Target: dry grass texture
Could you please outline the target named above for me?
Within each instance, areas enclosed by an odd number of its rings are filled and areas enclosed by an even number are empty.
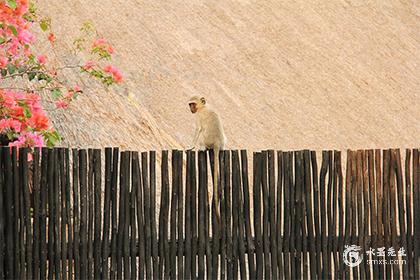
[[[420,146],[420,2],[412,0],[398,1],[311,1],[246,1],[140,1],[136,0],[90,1],[50,1],[40,0],[38,9],[52,18],[57,37],[73,38],[82,21],[91,20],[103,36],[112,43],[117,51],[116,62],[126,75],[126,83],[121,87],[114,87],[108,90],[87,80],[78,81],[89,89],[69,111],[52,112],[55,125],[66,139],[64,145],[88,147],[117,146],[135,149],[155,149],[188,147],[193,135],[193,121],[186,102],[192,94],[204,95],[221,114],[228,140],[228,148],[322,149],[416,147]],[[70,49],[71,43],[57,42],[62,50]],[[69,75],[68,79],[77,80],[79,76]]]

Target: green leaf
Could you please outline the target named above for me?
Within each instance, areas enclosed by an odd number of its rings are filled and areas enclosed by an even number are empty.
[[[4,78],[7,74],[7,70],[8,69],[4,68],[2,69],[1,70],[1,74]]]
[[[6,39],[4,38],[0,38],[0,45],[6,42]]]
[[[31,81],[35,78],[36,74],[35,72],[30,72],[29,74],[28,72],[28,77],[29,81]]]
[[[24,107],[24,115],[26,118],[30,118],[32,115],[32,114],[29,108],[28,107]]]
[[[14,74],[17,69],[16,66],[10,63],[7,65],[7,67],[8,73],[12,75],[13,74]]]
[[[18,33],[16,27],[12,25],[7,26],[9,27],[9,28],[15,36],[18,36]]]
[[[44,138],[46,141],[47,147],[54,147],[57,141],[61,141],[61,136],[55,131],[45,131],[41,134],[43,134]]]
[[[48,30],[48,25],[43,21],[40,22],[40,26],[42,30],[43,32],[44,30],[44,32]]]
[[[16,9],[17,5],[16,0],[8,0],[6,1],[8,6],[12,9]]]
[[[54,88],[56,89],[51,90],[51,95],[52,93],[53,98],[57,99],[61,97],[62,95],[62,93],[60,89],[58,88]]]
[[[38,78],[38,82],[39,81],[45,80],[48,83],[52,81],[52,78],[48,75],[44,73],[40,72],[42,73],[38,73],[37,80]]]
[[[48,18],[43,18],[40,22],[40,26],[41,30],[45,32],[46,31],[50,28],[51,20]]]
[[[26,66],[21,66],[18,68],[18,72],[21,74],[23,73],[27,70]]]
[[[35,4],[31,1],[29,4],[29,13],[34,14],[36,14],[36,8]]]

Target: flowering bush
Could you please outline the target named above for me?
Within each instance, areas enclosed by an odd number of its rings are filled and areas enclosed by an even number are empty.
[[[86,23],[81,27],[82,36],[74,40],[75,56],[84,51],[89,58],[86,62],[73,65],[53,65],[46,55],[33,53],[32,47],[37,39],[30,30],[37,26],[46,33],[45,42],[50,44],[53,49],[57,40],[55,35],[51,30],[51,20],[47,18],[41,18],[36,12],[36,8],[33,3],[28,0],[0,0],[0,137],[0,144],[20,147],[53,146],[61,139],[59,133],[52,128],[51,123],[40,102],[40,92],[48,92],[53,96],[56,109],[66,109],[84,91],[77,85],[69,85],[60,78],[60,71],[67,69],[83,73],[92,78],[97,79],[105,85],[109,86],[123,81],[123,75],[116,67],[108,62],[114,52],[113,46],[103,38],[93,38],[97,33],[90,23]],[[51,61],[61,61],[57,58]]]
[[[33,93],[26,93],[7,90],[0,90],[0,134],[5,136],[2,140],[2,144],[9,144],[10,146],[23,147],[42,147],[46,144],[48,146],[53,146],[60,138],[57,132],[51,128],[49,120],[45,112],[40,104],[40,97]]]

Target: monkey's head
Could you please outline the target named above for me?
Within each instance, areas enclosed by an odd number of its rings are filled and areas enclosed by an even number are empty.
[[[197,112],[203,108],[205,106],[206,102],[205,98],[203,97],[194,96],[192,97],[191,97],[188,103],[191,111],[193,114]]]

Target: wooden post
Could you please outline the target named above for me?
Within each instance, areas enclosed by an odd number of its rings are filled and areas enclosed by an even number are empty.
[[[88,151],[88,173],[87,196],[87,205],[88,210],[87,231],[87,260],[88,260],[87,267],[87,274],[88,280],[93,280],[93,269],[94,263],[93,248],[94,228],[93,230],[94,220],[94,189],[93,191],[94,172],[93,168],[94,164],[93,153],[93,149],[89,148]]]
[[[78,153],[77,149],[73,149],[72,151],[73,161],[72,159],[73,165],[72,171],[73,193],[73,212],[74,222],[73,233],[74,239],[73,237],[74,257],[74,276],[76,279],[80,278],[80,232],[80,220],[79,203],[80,199],[79,190],[79,164]],[[47,158],[48,154],[46,153],[44,158],[44,153],[45,149],[43,149],[43,162],[47,162]],[[43,205],[42,199],[42,188],[41,190],[41,212],[43,206],[46,207],[44,202]],[[42,232],[44,228],[41,222],[41,235],[42,237]],[[42,261],[43,253],[41,248],[41,259]],[[43,274],[41,269],[41,279],[43,279]],[[42,241],[44,239],[41,237]]]
[[[402,240],[402,245],[400,246],[407,250],[407,234],[405,220],[406,216],[408,221],[409,213],[404,211],[404,200],[403,177],[400,152],[399,148],[398,150],[394,150],[394,158],[396,166],[394,166],[396,169],[397,187],[396,191],[398,196],[398,202],[399,224],[399,234]],[[403,269],[403,277],[408,279],[409,275],[409,260],[407,259],[407,263],[402,265]],[[405,190],[407,193],[407,188]]]
[[[130,214],[130,226],[129,224],[130,230],[130,253],[131,265],[130,269],[131,273],[130,279],[137,279],[137,271],[138,265],[137,256],[138,252],[137,239],[138,241],[137,232],[136,206],[138,186],[138,177],[135,178],[136,171],[135,169],[133,157],[134,157],[134,152],[130,152],[131,166],[131,182],[129,202]]]
[[[242,195],[242,185],[240,165],[239,155],[239,151],[233,151],[232,153],[233,171],[232,169],[233,177],[233,182],[235,182],[236,187],[233,187],[237,197],[237,209],[236,209],[238,217],[238,248],[240,267],[240,275],[241,279],[247,278],[245,256],[246,250],[245,252],[244,229],[245,224],[244,217],[244,207]]]
[[[226,221],[227,217],[226,208],[226,195],[225,169],[226,171],[225,156],[226,152],[222,151],[220,155],[220,185],[221,197],[220,201],[221,223],[220,231],[221,231],[220,254],[221,265],[220,266],[220,279],[225,280],[226,278],[226,245],[227,247],[226,240],[226,229],[227,225]]]
[[[243,199],[244,211],[243,215],[245,220],[245,231],[247,248],[249,273],[249,279],[255,279],[256,275],[255,267],[255,263],[254,259],[255,249],[253,237],[251,229],[251,217],[250,213],[251,209],[250,204],[250,193],[248,177],[248,167],[247,150],[241,150],[242,179],[243,187],[242,191]]]
[[[198,249],[198,279],[204,279],[205,275],[204,265],[205,243],[206,242],[205,235],[205,227],[204,222],[205,224],[206,206],[205,208],[207,197],[207,164],[206,153],[201,150],[198,154],[198,164],[199,186],[199,200],[198,204],[199,208],[198,214],[199,218],[198,223],[198,240],[199,244]]]
[[[362,164],[363,156],[363,151],[359,149],[356,153],[356,186],[355,184],[357,195],[357,207],[358,235],[357,244],[362,248],[362,252],[366,251],[364,247],[364,231],[365,223],[364,219],[366,218],[363,207],[363,162]],[[365,266],[366,262],[358,266],[359,274],[359,279],[362,279],[366,277],[365,272]]]
[[[191,161],[190,165],[191,169],[191,219],[192,243],[191,247],[192,253],[192,258],[191,263],[192,261],[191,272],[191,278],[194,279],[197,277],[197,268],[196,261],[198,250],[198,234],[197,215],[198,211],[197,204],[197,194],[196,159],[196,152],[191,152]]]
[[[87,261],[88,253],[87,248],[88,244],[87,235],[88,210],[87,185],[87,165],[86,150],[79,150],[79,169],[80,197],[81,205],[80,228],[80,262],[80,276],[83,280],[88,278],[87,271],[88,262]]]
[[[284,224],[283,225],[284,229],[283,238],[283,244],[284,266],[284,275],[285,279],[291,279],[290,262],[291,258],[290,253],[290,235],[291,231],[290,220],[290,188],[291,190],[290,183],[289,169],[290,161],[289,162],[290,152],[283,152],[283,163],[284,185],[284,211],[283,220]]]
[[[33,187],[34,207],[33,208],[33,259],[30,265],[33,265],[33,273],[32,278],[36,280],[40,279],[40,242],[41,244],[40,235],[40,219],[41,215],[40,210],[40,181],[41,177],[40,170],[40,148],[36,147],[33,154],[33,179],[32,183]],[[0,279],[2,276],[0,272]],[[0,173],[0,177],[2,176]],[[1,169],[1,163],[0,166]]]
[[[290,242],[289,246],[290,250],[290,264],[291,278],[293,279],[297,278],[296,265],[296,238],[295,240],[296,232],[296,209],[297,211],[296,204],[296,196],[294,180],[294,173],[293,169],[294,163],[294,152],[289,152],[288,174],[289,178],[288,179],[289,183],[290,195],[289,201],[290,221]]]
[[[150,201],[151,213],[150,211],[151,217],[151,230],[152,250],[153,272],[153,278],[157,280],[159,276],[158,257],[158,241],[156,219],[156,206],[157,208],[156,201],[156,152],[152,150],[149,154],[149,159],[150,181]]]
[[[340,199],[338,196],[338,172],[337,167],[338,158],[340,155],[338,151],[334,151],[333,155],[331,155],[331,163],[332,167],[329,169],[332,173],[332,178],[333,182],[332,187],[333,194],[332,195],[332,206],[333,210],[332,217],[332,222],[330,225],[330,233],[329,234],[333,241],[332,250],[334,265],[334,277],[339,279],[339,267],[342,262],[342,255],[339,255],[339,251],[338,240],[341,235],[339,228],[337,224],[337,217],[340,221],[341,217],[339,215],[338,210]],[[338,228],[338,234],[336,233]]]
[[[113,153],[112,170],[111,193],[113,194],[111,197],[111,215],[112,213],[111,222],[111,264],[110,279],[115,279],[117,271],[117,250],[120,250],[117,246],[118,236],[117,208],[118,194],[119,158],[119,149],[114,147]]]
[[[310,159],[310,151],[305,150],[303,156],[304,180],[303,190],[305,195],[305,201],[307,220],[308,237],[309,241],[309,246],[308,251],[309,249],[310,269],[310,279],[317,279],[316,256],[315,231],[314,224],[313,216],[312,195],[311,172],[310,167],[311,164]],[[318,174],[313,174],[312,176],[316,177]]]
[[[95,214],[94,220],[95,224],[94,225],[94,242],[93,246],[94,250],[94,279],[97,279],[101,277],[101,258],[101,251],[102,253],[101,246],[101,222],[102,224],[101,216],[102,212],[101,201],[102,192],[101,191],[102,178],[101,167],[101,150],[95,149],[93,152],[93,159],[94,167],[93,165],[94,173],[94,216]]]
[[[131,278],[130,245],[130,222],[131,218],[130,203],[130,173],[131,169],[130,165],[131,161],[130,157],[131,153],[128,151],[124,151],[123,153],[124,161],[123,159],[124,167],[121,172],[125,179],[120,183],[124,183],[124,193],[123,191],[124,199],[124,213],[123,220],[124,218],[123,233],[123,250],[124,272],[124,278]]]
[[[191,227],[191,202],[192,204],[191,197],[192,197],[191,190],[191,156],[194,151],[186,151],[186,181],[185,204],[185,267],[183,277],[185,279],[191,279],[192,252],[191,249],[192,236]]]
[[[177,171],[175,181],[176,179],[176,186],[178,189],[177,194],[178,192],[177,222],[177,231],[178,241],[177,256],[178,254],[177,265],[178,270],[177,273],[178,277],[182,277],[184,268],[183,264],[184,252],[184,237],[183,208],[184,197],[183,192],[183,178],[182,180],[183,172],[183,151],[177,151],[178,155],[177,159],[176,166]]]
[[[273,280],[278,278],[277,255],[277,238],[278,234],[276,234],[276,206],[275,202],[276,200],[275,183],[276,185],[275,178],[275,155],[273,150],[268,150],[268,173],[269,195],[269,211],[270,215],[269,219],[270,227],[270,244],[271,266],[271,272]]]
[[[162,151],[161,174],[161,200],[159,222],[159,260],[160,258],[159,267],[159,279],[169,279],[169,256],[168,233],[168,226],[169,204],[169,181],[168,158],[168,151]]]
[[[68,222],[66,204],[66,187],[67,181],[66,183],[65,164],[65,159],[64,148],[58,148],[58,162],[60,182],[61,196],[61,202],[58,207],[61,207],[61,224],[60,228],[61,232],[61,271],[62,279],[65,280],[67,279],[67,271],[68,265],[67,261],[68,257],[68,250],[67,243],[68,245],[67,236]]]
[[[226,246],[227,268],[227,279],[231,279],[233,276],[233,249],[232,242],[233,244],[232,235],[232,202],[231,197],[232,199],[231,184],[231,155],[230,151],[224,151],[225,169],[224,180],[225,186],[224,184],[225,194],[225,211],[226,217],[225,221],[226,239]]]
[[[172,183],[171,187],[172,189],[171,202],[170,225],[170,263],[169,267],[170,271],[170,278],[175,280],[177,271],[176,268],[176,256],[177,246],[176,242],[177,232],[176,228],[177,222],[176,217],[177,219],[177,211],[178,193],[177,180],[176,180],[178,172],[177,165],[179,155],[178,151],[174,150],[172,152]]]
[[[383,197],[382,174],[381,159],[381,150],[377,149],[375,152],[375,171],[376,177],[375,184],[377,195],[376,194],[377,200],[377,217],[378,225],[377,223],[378,237],[378,247],[380,243],[382,247],[385,242],[384,239],[383,215],[383,208],[384,204]],[[384,265],[378,265],[378,275],[379,279],[385,278],[384,269]]]
[[[321,217],[320,215],[321,221],[321,232],[322,254],[322,261],[323,265],[322,272],[322,278],[327,278],[328,271],[331,269],[328,266],[328,254],[327,249],[328,243],[326,234],[327,232],[327,222],[326,217],[327,219],[326,206],[326,193],[325,187],[326,175],[329,164],[329,155],[327,151],[322,151],[322,164],[320,174],[320,205]]]
[[[120,171],[120,176],[119,192],[117,191],[119,195],[118,223],[116,239],[117,246],[116,249],[116,259],[117,267],[116,275],[117,279],[123,279],[123,257],[124,235],[125,213],[125,186],[126,188],[125,179],[126,181],[125,174],[125,165],[126,160],[125,152],[121,152]]]
[[[105,150],[105,190],[104,207],[103,228],[102,251],[102,271],[101,278],[105,280],[109,280],[109,261],[108,263],[110,248],[110,225],[111,211],[110,213],[111,205],[111,198],[112,192],[111,194],[112,166],[112,148],[107,147]]]
[[[406,148],[405,169],[405,178],[406,198],[405,200],[406,206],[407,228],[406,226],[407,246],[407,257],[408,273],[408,277],[405,278],[414,279],[414,271],[415,269],[414,264],[412,230],[413,229],[412,224],[413,221],[412,216],[412,200],[413,194],[412,196],[411,173],[411,150]]]
[[[369,185],[370,205],[370,209],[371,213],[370,217],[371,221],[371,237],[372,235],[371,241],[369,247],[375,248],[379,248],[378,237],[378,221],[377,200],[376,198],[377,194],[375,181],[374,158],[374,151],[369,149],[367,153],[368,157],[368,169]],[[373,278],[378,279],[379,275],[379,270],[377,265],[372,265]]]
[[[341,159],[341,153],[339,150],[336,155],[335,162],[335,170],[338,181],[338,197],[339,203],[338,205],[339,217],[338,233],[339,237],[338,244],[339,250],[338,248],[339,266],[339,270],[337,273],[339,279],[344,279],[344,264],[342,260],[343,253],[344,249],[344,237],[345,231],[344,227],[345,209],[345,192],[343,183],[343,179]]]
[[[307,270],[306,251],[306,245],[305,227],[304,223],[305,223],[304,217],[306,212],[303,197],[304,172],[303,163],[303,151],[297,151],[293,154],[295,154],[295,204],[297,208],[296,211],[295,225],[296,249],[296,260],[295,258],[297,278],[307,278],[308,274]]]
[[[351,191],[351,171],[352,159],[351,161],[352,152],[349,150],[347,150],[346,169],[346,173],[345,196],[345,216],[346,214],[345,222],[346,220],[345,226],[345,230],[344,241],[343,245],[345,245],[349,246],[351,241],[351,236],[352,230],[351,232],[352,224],[352,214]],[[343,267],[345,274],[343,278],[348,279],[350,276],[350,268],[347,266]]]
[[[264,262],[263,257],[262,231],[261,224],[261,192],[262,170],[262,154],[254,152],[253,157],[253,172],[254,176],[253,187],[254,211],[254,221],[255,239],[256,261],[256,273],[257,279],[263,279],[263,267],[264,269],[263,262]],[[228,279],[230,279],[229,276],[228,274]]]
[[[396,185],[396,171],[397,167],[395,150],[390,150],[390,204],[391,210],[390,214],[391,220],[390,219],[391,225],[391,242],[390,246],[392,246],[394,250],[396,250],[395,254],[396,256],[399,248],[397,237],[397,218],[396,214],[397,208],[396,202],[397,204]],[[393,263],[393,275],[394,279],[400,279],[400,273],[399,264]],[[392,261],[397,258],[391,256]]]
[[[14,263],[19,261],[15,259],[15,255],[13,251],[14,247],[14,236],[18,233],[14,233],[13,218],[14,214],[13,203],[14,199],[13,198],[13,177],[12,160],[9,148],[7,147],[2,147],[4,169],[5,173],[4,198],[5,225],[4,227],[5,237],[5,258],[4,256],[5,264],[5,279],[11,279],[15,278],[14,267]]]
[[[140,161],[138,152],[133,152],[132,157],[133,172],[132,176],[134,185],[136,189],[136,200],[137,220],[137,224],[139,240],[139,250],[138,248],[139,253],[138,278],[143,279],[145,278],[144,272],[145,262],[145,241],[144,234],[145,236],[144,221],[144,212],[143,208],[144,204],[143,195],[143,191],[142,176],[140,168]],[[165,178],[164,173],[162,178]]]
[[[0,277],[1,279],[5,278],[5,268],[4,263],[5,253],[4,255],[6,243],[5,242],[4,229],[5,231],[5,212],[4,208],[5,200],[4,196],[5,176],[5,172],[4,167],[5,161],[3,155],[3,153],[4,149],[0,149],[0,187],[1,185],[0,194],[0,210],[1,208],[0,215]]]
[[[384,246],[386,249],[391,246],[391,238],[390,211],[390,154],[390,150],[383,150],[383,190],[384,198],[383,196],[384,201],[383,216],[384,233],[385,241]],[[390,280],[392,271],[391,272],[392,266],[390,265],[385,265],[386,278]],[[388,263],[390,259],[385,253],[385,258]]]
[[[21,172],[19,164],[19,159],[17,147],[12,147],[11,152],[11,158],[13,183],[12,194],[11,208],[13,229],[13,249],[14,255],[13,272],[16,278],[22,277],[26,277],[26,268],[25,264],[26,250],[25,241],[24,243],[26,229],[25,224],[25,215],[26,211],[24,203],[25,203],[24,196],[24,191],[21,185],[22,181]]]
[[[420,234],[420,215],[417,213],[420,213],[420,164],[419,149],[414,149],[413,152],[413,181],[412,179],[413,185],[413,204],[414,210],[413,208],[414,230],[414,271],[414,279],[419,279],[420,275],[420,241],[418,237]]]

